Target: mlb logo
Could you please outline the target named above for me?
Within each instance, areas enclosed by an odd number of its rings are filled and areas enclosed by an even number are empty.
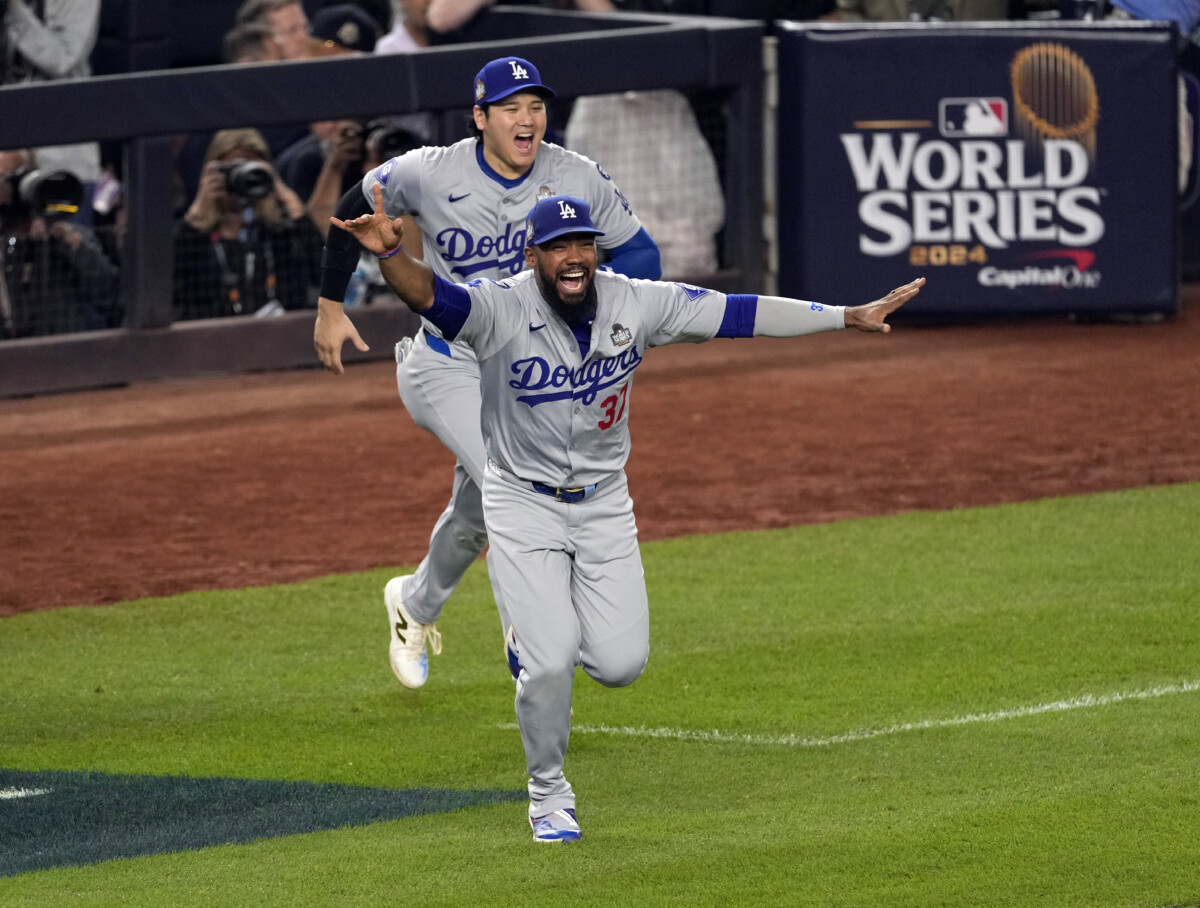
[[[1007,136],[1009,128],[1008,106],[1007,99],[976,97],[972,98],[944,98],[939,103],[939,127],[941,135],[950,138]]]

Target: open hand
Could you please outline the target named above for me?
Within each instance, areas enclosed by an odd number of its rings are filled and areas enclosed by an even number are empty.
[[[863,331],[888,333],[892,327],[884,321],[889,315],[917,294],[927,279],[921,277],[893,290],[881,299],[864,305],[845,308],[845,324],[847,328],[854,327]]]
[[[389,219],[384,210],[381,184],[375,183],[372,188],[373,193],[374,213],[365,214],[348,221],[344,221],[335,217],[329,218],[332,224],[353,234],[363,247],[374,254],[379,255],[392,251],[400,244],[403,234],[402,218]]]

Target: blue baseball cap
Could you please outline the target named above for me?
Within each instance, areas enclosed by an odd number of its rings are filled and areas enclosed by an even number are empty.
[[[602,237],[605,233],[595,228],[590,216],[590,206],[583,200],[567,195],[556,195],[538,201],[528,216],[528,244],[539,245],[566,234],[589,234]]]
[[[517,92],[530,91],[544,98],[555,98],[555,92],[541,82],[540,75],[536,67],[527,60],[517,57],[505,57],[488,62],[475,78],[475,104],[480,105],[497,102]]]

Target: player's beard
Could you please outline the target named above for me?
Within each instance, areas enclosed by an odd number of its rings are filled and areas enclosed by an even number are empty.
[[[545,301],[567,324],[575,324],[595,317],[597,310],[597,294],[594,279],[594,273],[589,274],[586,288],[581,297],[573,300],[566,300],[559,294],[556,279],[538,263],[536,266],[538,287]]]

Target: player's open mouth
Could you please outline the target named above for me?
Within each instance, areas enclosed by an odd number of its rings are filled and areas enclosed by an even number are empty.
[[[577,294],[582,292],[586,286],[587,274],[585,270],[577,270],[559,274],[559,283],[565,291],[571,294]]]
[[[518,150],[523,153],[528,153],[532,150],[534,142],[532,134],[520,134],[515,137],[515,144]]]

